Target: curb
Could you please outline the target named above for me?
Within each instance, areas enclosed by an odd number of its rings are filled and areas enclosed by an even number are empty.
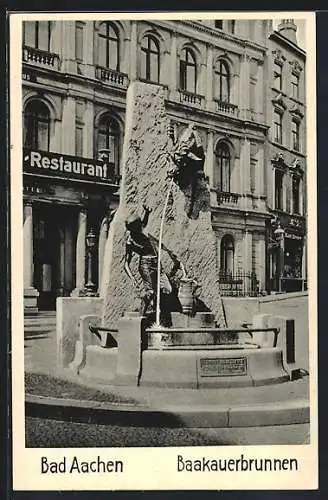
[[[273,402],[261,404],[226,406],[222,405],[200,406],[171,406],[154,409],[145,406],[120,403],[109,403],[48,397],[26,394],[25,401],[25,411],[26,417],[34,417],[84,423],[140,427],[195,428],[212,428],[256,427],[301,424],[310,424],[310,412],[309,401],[304,399],[290,400],[282,402]]]

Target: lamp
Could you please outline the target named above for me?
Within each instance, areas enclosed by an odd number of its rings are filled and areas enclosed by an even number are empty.
[[[96,291],[96,286],[92,280],[93,254],[96,244],[96,235],[92,227],[90,229],[86,237],[87,255],[87,282],[85,285],[86,295],[91,296],[95,295]]]

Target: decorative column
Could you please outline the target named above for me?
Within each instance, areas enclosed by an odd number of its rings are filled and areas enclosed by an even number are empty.
[[[81,291],[83,290],[85,282],[85,271],[86,249],[86,237],[87,217],[86,210],[82,209],[79,214],[78,227],[78,232],[76,246],[76,284],[75,288],[72,293],[73,296],[78,296]]]
[[[251,281],[250,277],[252,270],[252,233],[247,229],[246,228],[244,235],[244,246],[243,250],[244,250],[244,262],[245,284],[245,290],[246,292],[250,291],[251,287]]]
[[[66,21],[62,23],[62,67],[61,69],[63,73],[72,73],[77,71],[77,66],[75,58],[75,21]]]
[[[83,52],[84,66],[85,76],[89,77],[94,78],[95,74],[94,65],[97,61],[93,61],[94,47],[94,21],[86,21],[84,28],[84,39]]]
[[[33,286],[33,212],[32,205],[29,201],[24,204],[24,214],[23,237],[24,265],[24,313],[37,312],[37,300],[39,293]]]
[[[250,142],[245,134],[243,141],[241,145],[240,164],[240,188],[239,192],[244,194],[243,200],[243,204],[242,208],[246,210],[248,209],[249,201],[251,204],[251,200],[246,197],[246,194],[249,194],[250,190]]]
[[[240,118],[247,119],[249,111],[249,91],[248,91],[250,84],[250,57],[245,53],[242,58],[240,69],[240,85],[239,92],[240,114]]]
[[[205,96],[206,102],[206,108],[210,110],[213,109],[213,46],[208,44],[207,49],[207,55],[206,76],[206,92]]]
[[[130,80],[132,81],[137,79],[137,51],[138,47],[137,38],[137,22],[135,21],[131,21],[131,32],[130,53]]]
[[[65,283],[65,234],[64,230],[60,227],[59,236],[59,279],[57,292],[57,296],[62,296],[64,295]]]
[[[94,105],[92,101],[87,100],[86,103],[84,115],[83,141],[83,156],[87,158],[94,158],[94,132],[95,128],[94,119]]]
[[[176,96],[177,88],[177,36],[176,32],[172,32],[171,37],[170,63],[170,89],[172,96]]]
[[[259,291],[265,291],[266,285],[265,277],[266,263],[265,239],[265,234],[260,234],[257,242],[258,250],[258,263],[257,278],[259,281]]]
[[[66,154],[75,155],[75,118],[76,112],[75,99],[68,95],[64,101],[63,105],[62,126],[62,148],[61,153]]]
[[[99,237],[98,244],[98,290],[101,286],[102,282],[103,268],[103,264],[105,248],[108,235],[108,231],[109,227],[108,222],[108,218],[104,217],[100,227]]]

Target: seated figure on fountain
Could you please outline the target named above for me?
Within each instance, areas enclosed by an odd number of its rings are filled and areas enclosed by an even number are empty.
[[[141,295],[141,315],[155,315],[157,285],[158,257],[157,243],[154,237],[145,234],[143,230],[147,224],[151,210],[147,207],[143,206],[144,212],[143,217],[133,214],[126,219],[125,225],[128,232],[126,244],[124,267],[125,271],[130,279],[134,282]],[[167,249],[166,247],[162,246],[169,254],[173,262],[173,267],[169,275],[161,271],[160,282],[160,291],[162,296],[167,295],[172,295],[172,288],[169,277],[173,277],[181,266],[180,262],[175,254]],[[141,279],[141,284],[136,278],[131,271],[130,264],[134,254],[139,256],[138,272]],[[165,315],[169,311],[163,311],[163,306],[160,311]],[[162,305],[167,301],[161,300]]]

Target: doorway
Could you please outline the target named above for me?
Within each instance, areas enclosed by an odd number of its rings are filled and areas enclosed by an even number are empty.
[[[34,218],[34,287],[39,291],[38,306],[38,310],[56,310],[56,297],[69,295],[72,290],[75,270],[75,262],[73,248],[73,235],[76,234],[76,220],[77,216],[74,208],[52,205],[40,204],[35,207]]]

